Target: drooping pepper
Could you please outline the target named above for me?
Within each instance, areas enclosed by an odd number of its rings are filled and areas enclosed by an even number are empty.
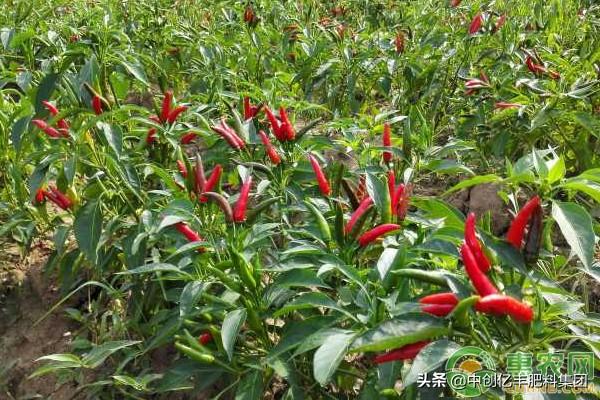
[[[68,136],[69,123],[64,119],[60,119],[57,123],[57,125],[63,136]],[[55,116],[59,114],[59,112],[58,108],[48,101],[42,101],[42,103],[52,116]]]
[[[492,30],[492,33],[495,33],[499,31],[505,23],[506,22],[507,14],[502,14],[497,20]]]
[[[388,233],[401,229],[401,226],[396,224],[382,224],[366,232],[359,237],[358,242],[361,247],[365,247],[380,237]]]
[[[516,321],[522,323],[528,323],[532,321],[534,316],[533,309],[528,305],[512,297],[500,294],[492,294],[494,295],[485,296],[476,303],[475,307],[476,311],[497,316],[506,315],[511,316]]]
[[[251,186],[252,182],[252,177],[253,176],[249,175],[244,183],[243,183],[238,200],[235,205],[233,212],[233,218],[234,222],[240,223],[246,220],[246,213],[248,200]]]
[[[314,155],[310,154],[309,153],[308,157],[311,164],[313,170],[316,176],[317,182],[322,195],[327,196],[331,195],[331,189],[328,181],[320,165]]]
[[[394,361],[411,360],[415,358],[422,349],[430,343],[430,341],[421,341],[415,343],[409,344],[383,354],[377,356],[374,360],[376,364],[380,364]]]
[[[466,219],[464,236],[465,236],[465,242],[469,247],[475,258],[477,262],[478,267],[485,273],[490,269],[491,265],[487,257],[484,252],[480,243],[476,236],[476,231],[475,226],[476,218],[474,213],[470,213]]]
[[[382,141],[383,141],[383,146],[387,147],[391,147],[392,143],[391,142],[391,127],[389,123],[385,123],[384,126]],[[383,159],[385,163],[389,163],[392,159],[392,153],[389,151],[384,151],[383,154]]]
[[[37,119],[33,119],[32,122],[35,125],[41,130],[48,136],[52,138],[59,138],[62,136],[60,132],[56,129],[47,124],[45,121]]]
[[[286,135],[284,131],[283,131],[281,127],[281,123],[274,114],[268,106],[264,108],[264,110],[270,123],[273,133],[277,139],[281,142],[285,141],[286,139]]]
[[[180,140],[181,144],[185,145],[189,144],[195,139],[197,135],[193,132],[190,132],[183,135]]]
[[[213,169],[210,175],[206,181],[203,192],[211,192],[215,188],[219,181],[223,170],[222,166],[218,163]],[[208,200],[205,196],[200,196],[200,202],[204,203]]]
[[[466,271],[474,287],[479,295],[483,297],[498,293],[497,290],[489,279],[479,267],[475,258],[469,246],[466,243],[461,246],[461,254]]]
[[[185,236],[188,241],[192,242],[199,241],[203,241],[203,238],[196,232],[189,227],[186,223],[182,222],[178,222],[175,226],[176,229]]]
[[[195,182],[194,189],[196,194],[199,198],[204,190],[206,185],[206,180],[202,160],[200,154],[196,154],[194,170],[194,184]]]
[[[245,143],[237,134],[234,129],[229,126],[225,121],[225,119],[221,119],[219,125],[213,126],[210,128],[217,133],[233,148],[237,150],[245,147]]]
[[[536,195],[528,201],[516,215],[510,225],[506,238],[508,242],[512,244],[516,248],[520,250],[527,225],[527,224],[535,211],[540,205],[540,198]]]
[[[54,186],[50,186],[48,191],[44,191],[44,196],[55,204],[62,209],[65,210],[72,208],[73,202],[64,194]]]
[[[265,148],[265,150],[270,160],[276,165],[278,165],[281,161],[281,159],[277,151],[272,144],[266,133],[262,130],[261,129],[258,133],[258,134]]]
[[[395,49],[397,54],[400,54],[404,52],[405,44],[405,37],[403,32],[399,31],[396,34],[394,41]]]

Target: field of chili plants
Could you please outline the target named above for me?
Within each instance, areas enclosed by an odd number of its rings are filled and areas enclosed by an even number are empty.
[[[16,297],[28,278],[27,261],[32,253],[41,254],[42,278],[35,288],[54,295],[18,337],[44,327],[38,341],[9,339],[10,325],[26,318],[0,304],[1,332],[0,398],[5,399],[423,399],[473,397],[492,399],[596,399],[600,394],[600,248],[600,6],[593,0],[350,0],[330,1],[136,0],[2,0],[0,20],[0,243],[5,254],[0,256],[1,302]],[[536,393],[524,393],[535,384],[517,378],[537,374],[547,378],[549,368],[566,382],[545,385]],[[44,344],[44,335],[62,335],[66,344],[58,351]],[[510,377],[511,386],[483,384],[478,378]],[[11,263],[21,263],[21,282],[12,281]],[[53,317],[68,321],[68,332],[49,322]],[[32,346],[38,349],[36,360],[24,359]],[[21,309],[35,300],[21,294]],[[34,365],[23,374],[22,363]]]

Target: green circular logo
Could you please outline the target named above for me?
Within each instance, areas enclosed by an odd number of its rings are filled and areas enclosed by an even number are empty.
[[[446,363],[446,377],[449,387],[453,389],[456,393],[465,397],[474,397],[479,396],[488,391],[490,387],[494,384],[496,366],[494,361],[490,355],[484,350],[480,348],[472,346],[468,346],[458,350],[450,356]]]

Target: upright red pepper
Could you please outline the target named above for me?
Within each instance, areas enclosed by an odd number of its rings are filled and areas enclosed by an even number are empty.
[[[186,167],[183,161],[179,160],[176,161],[178,169],[181,175],[185,178],[187,178],[188,172]]]
[[[284,107],[280,107],[279,111],[280,117],[281,122],[282,120],[282,127],[281,125],[282,132],[285,136],[286,141],[291,141],[295,139],[296,134],[292,124],[289,119],[286,111]]]
[[[92,107],[94,111],[95,114],[98,115],[102,114],[103,110],[102,103],[102,101],[99,95],[95,95],[92,99]]]
[[[156,132],[157,132],[156,128],[150,128],[147,133],[146,138],[146,143],[148,144],[152,144],[156,142]]]
[[[187,110],[187,106],[183,105],[180,105],[171,110],[167,118],[167,122],[172,125],[176,120],[178,116],[186,110]]]
[[[279,155],[269,139],[266,133],[262,130],[261,129],[258,133],[258,134],[265,148],[265,150],[270,160],[276,165],[278,165],[281,161],[281,159]]]
[[[394,207],[393,199],[395,191],[395,182],[396,180],[394,171],[391,168],[388,172],[387,178],[388,182],[388,190],[392,207],[392,212]]]
[[[167,122],[168,119],[171,112],[171,107],[173,99],[173,93],[170,91],[166,91],[168,92],[165,92],[162,104],[160,118],[160,122],[165,123],[163,122]]]
[[[361,247],[365,247],[380,237],[390,232],[395,231],[401,229],[401,226],[396,224],[382,224],[366,232],[359,237],[358,242]]]
[[[482,12],[478,12],[472,20],[470,24],[469,29],[468,31],[470,35],[473,35],[477,33],[481,28],[483,21],[483,17],[481,13]]]
[[[321,192],[324,196],[329,196],[331,193],[331,189],[328,181],[320,165],[315,157],[310,153],[308,156],[313,170],[316,176],[317,181]]]
[[[487,276],[482,271],[479,267],[475,258],[471,250],[467,244],[463,244],[461,247],[461,254],[466,271],[475,289],[480,296],[484,297],[498,292]]]
[[[540,198],[536,195],[528,201],[516,215],[511,224],[507,233],[507,241],[512,244],[515,248],[520,249],[521,247],[525,231],[527,224],[537,207],[540,206]]]
[[[476,220],[474,213],[470,213],[466,219],[464,236],[465,236],[465,243],[469,246],[475,258],[480,269],[485,273],[490,269],[491,265],[481,246],[479,241],[476,236],[475,220]]]
[[[414,359],[423,348],[431,342],[429,341],[420,341],[422,342],[413,343],[388,352],[377,356],[374,360],[376,364],[380,364],[394,361],[409,360]]]
[[[252,182],[252,176],[250,175],[243,184],[240,193],[238,200],[235,205],[233,212],[233,218],[234,222],[238,222],[239,223],[245,221],[246,217],[246,212],[249,195]]]
[[[412,192],[412,184],[405,185],[400,183],[396,188],[392,197],[392,213],[401,221],[405,219],[408,209],[410,201],[410,197]]]
[[[214,168],[206,182],[203,192],[211,192],[215,188],[219,181],[223,170],[220,164],[217,164]],[[208,201],[208,200],[205,196],[201,196],[200,198],[200,202],[204,203]]]
[[[264,110],[270,123],[273,133],[277,139],[281,142],[285,141],[286,139],[286,132],[282,131],[281,123],[273,113],[268,106]]]
[[[391,147],[392,143],[391,142],[391,127],[389,123],[385,123],[384,125],[383,136],[383,146],[387,147]],[[388,151],[384,151],[383,154],[383,159],[385,163],[387,163],[391,162],[392,158],[392,153]]]
[[[528,323],[532,321],[534,316],[532,308],[528,305],[512,297],[499,294],[494,294],[482,298],[476,303],[475,308],[478,311],[484,313],[498,316],[502,315],[506,315],[510,316],[518,322],[523,323]]]
[[[373,200],[367,196],[361,202],[357,209],[353,213],[345,228],[345,233],[347,234],[352,231],[353,228],[356,223],[361,217],[369,208],[373,204]]]

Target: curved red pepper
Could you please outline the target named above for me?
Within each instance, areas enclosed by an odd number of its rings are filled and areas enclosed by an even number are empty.
[[[292,124],[289,119],[286,111],[284,107],[280,107],[279,111],[280,117],[281,122],[282,120],[282,132],[285,136],[285,140],[291,141],[295,139],[296,134]]]
[[[271,161],[272,162],[277,165],[281,162],[281,158],[272,144],[266,133],[262,130],[261,129],[258,133],[258,134],[265,148],[265,150],[268,156]]]
[[[366,232],[358,238],[359,246],[363,247],[367,246],[378,238],[390,232],[395,231],[401,229],[401,226],[396,224],[382,224]]]
[[[311,153],[308,156],[313,170],[316,176],[317,181],[321,192],[324,196],[329,196],[331,193],[331,189],[328,181],[320,165],[315,157]]]
[[[156,128],[150,128],[147,133],[146,139],[146,143],[148,144],[152,144],[156,142]]]
[[[178,116],[186,110],[187,110],[187,106],[183,105],[179,105],[181,106],[178,106],[172,110],[170,112],[168,116],[167,121],[169,124],[173,124],[176,120]]]
[[[461,247],[461,254],[466,271],[473,285],[480,296],[484,297],[498,292],[487,276],[485,275],[479,267],[475,258],[471,250],[467,244],[463,244]]]
[[[516,215],[510,226],[506,237],[508,242],[512,244],[515,248],[520,249],[522,244],[526,226],[532,215],[536,209],[540,204],[540,198],[536,195],[528,201]]]
[[[237,134],[234,129],[229,126],[223,118],[218,126],[212,126],[211,129],[217,133],[233,148],[238,150],[245,147],[245,143]]]
[[[219,181],[223,170],[220,164],[217,164],[213,169],[213,170],[208,178],[204,187],[203,192],[211,192],[215,188]],[[204,203],[208,201],[208,199],[205,195],[200,197],[200,202]]]
[[[483,21],[483,17],[481,13],[482,12],[478,12],[473,19],[470,24],[469,29],[469,34],[472,35],[476,34],[481,28]]]
[[[387,147],[391,147],[392,143],[391,142],[391,127],[389,123],[385,123],[384,125],[383,136],[383,146]],[[392,159],[392,153],[388,151],[384,151],[383,154],[383,158],[384,162],[389,163]]]
[[[421,310],[426,313],[436,316],[440,317],[444,317],[448,315],[452,312],[456,305],[448,304],[426,304],[421,306]]]
[[[239,197],[235,205],[233,212],[233,218],[234,222],[238,222],[239,223],[245,221],[246,217],[246,212],[249,195],[252,182],[252,176],[250,175],[242,185]]]
[[[64,194],[59,190],[56,187],[50,186],[48,191],[44,191],[44,196],[51,201],[64,210],[67,210],[71,208],[73,204],[71,200]]]
[[[469,213],[465,225],[465,241],[471,250],[475,258],[480,269],[485,273],[490,269],[491,265],[482,248],[479,241],[476,236],[476,230],[475,226],[476,218],[474,213]]]
[[[407,345],[380,355],[374,358],[375,363],[380,364],[394,361],[409,360],[414,359],[423,348],[431,342],[429,341],[422,341]]]
[[[183,135],[180,140],[181,144],[183,144],[185,145],[190,143],[195,139],[197,135],[193,132],[189,132],[189,133]]]
[[[281,123],[273,113],[268,106],[264,110],[271,125],[271,126],[273,133],[277,139],[281,142],[285,141],[286,139],[286,132],[283,132],[282,129]]]
[[[59,138],[62,136],[60,132],[56,129],[47,124],[45,121],[37,119],[33,119],[32,122],[35,125],[41,130],[48,136],[52,138]]]
[[[477,302],[475,306],[475,309],[480,312],[497,316],[506,315],[510,316],[518,322],[524,323],[528,323],[532,321],[534,316],[533,309],[528,305],[512,297],[500,294],[495,294],[484,297]]]
[[[373,204],[373,200],[369,197],[365,197],[361,202],[357,209],[353,212],[350,219],[346,225],[345,229],[345,233],[347,234],[352,231],[353,228],[356,223],[361,217],[369,208]]]
[[[52,116],[56,116],[59,112],[58,108],[48,101],[44,100],[42,103]]]

